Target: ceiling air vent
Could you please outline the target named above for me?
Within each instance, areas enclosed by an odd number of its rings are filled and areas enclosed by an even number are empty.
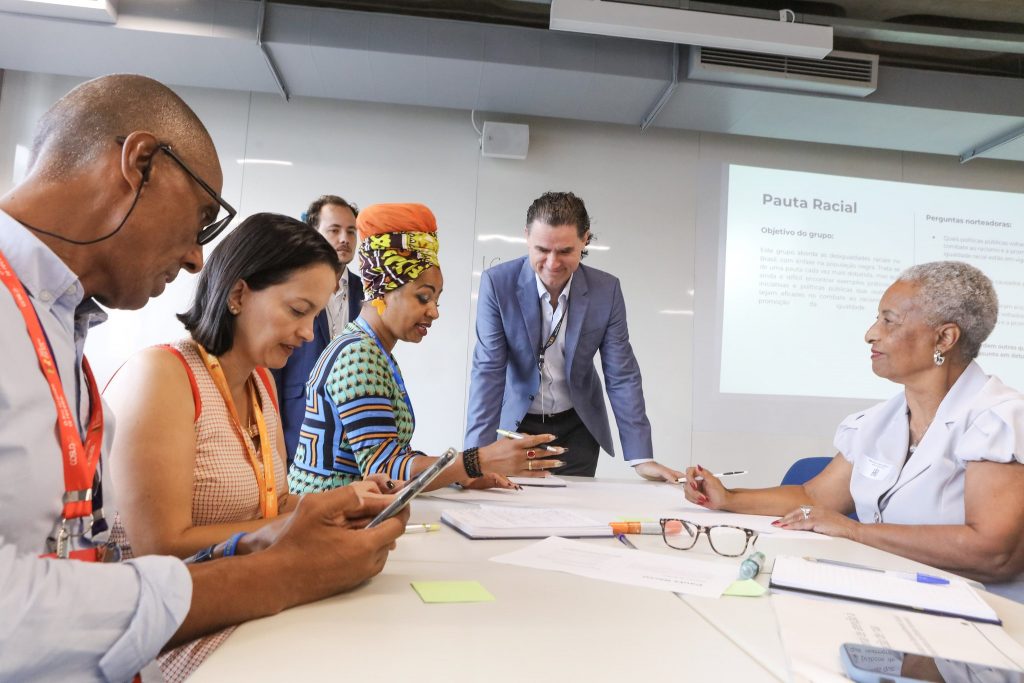
[[[688,76],[692,79],[791,90],[864,97],[875,91],[877,87],[878,56],[834,51],[822,59],[811,59],[693,46],[690,53]]]

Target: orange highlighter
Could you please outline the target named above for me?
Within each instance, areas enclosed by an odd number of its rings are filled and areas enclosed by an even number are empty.
[[[611,522],[610,524],[613,534],[662,534],[661,523],[655,522],[623,521],[625,522]]]

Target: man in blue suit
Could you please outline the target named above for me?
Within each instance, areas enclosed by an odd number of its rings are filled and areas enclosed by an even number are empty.
[[[358,241],[356,226],[357,206],[335,195],[323,195],[311,204],[302,219],[320,232],[335,249],[340,263],[346,268],[339,282],[338,288],[326,307],[314,320],[314,339],[295,349],[287,364],[279,370],[273,370],[278,392],[282,425],[286,444],[288,465],[290,465],[296,449],[305,411],[305,385],[312,369],[320,355],[333,338],[341,334],[349,322],[358,317],[363,297],[362,283],[360,277],[350,272],[347,267],[354,257]]]
[[[654,461],[651,428],[645,409],[640,370],[629,342],[624,301],[618,279],[603,271],[580,265],[590,238],[590,221],[583,201],[570,192],[548,192],[533,202],[527,213],[526,234],[529,255],[491,268],[483,272],[480,284],[465,447],[478,447],[495,441],[497,428],[535,434],[550,433],[559,437],[554,443],[568,448],[565,467],[553,471],[560,474],[594,476],[600,448],[615,455],[602,384],[593,361],[600,350],[604,377],[626,460],[645,478],[672,481],[683,475]]]

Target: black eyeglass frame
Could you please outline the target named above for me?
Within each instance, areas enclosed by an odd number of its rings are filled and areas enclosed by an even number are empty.
[[[726,557],[740,557],[752,546],[756,544],[759,532],[746,528],[730,525],[715,525],[707,526],[686,520],[675,518],[663,518],[659,520],[661,526],[663,542],[672,549],[685,551],[693,548],[702,533],[706,535],[712,549],[716,554]],[[711,539],[710,530],[717,527],[735,529],[745,533],[745,545],[740,552],[733,554],[723,553],[717,549]],[[695,527],[697,531],[693,536],[693,543],[684,549],[671,545],[667,539],[665,527],[667,522],[676,521],[681,523],[685,526]]]
[[[168,143],[159,143],[158,147],[180,166],[202,189],[210,195],[227,214],[224,218],[218,219],[200,229],[197,235],[197,244],[202,245],[210,243],[224,230],[237,214],[236,210],[218,193],[186,164],[173,150]],[[126,136],[117,136],[117,142],[123,144],[126,140]]]

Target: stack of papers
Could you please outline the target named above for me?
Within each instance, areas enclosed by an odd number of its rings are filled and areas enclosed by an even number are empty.
[[[521,538],[545,538],[551,536],[578,537],[606,537],[614,535],[608,521],[589,517],[572,510],[547,508],[532,508],[490,505],[482,505],[442,511],[441,521],[472,539]]]
[[[937,615],[959,617],[976,621],[998,624],[1002,623],[995,611],[966,582],[958,580],[942,585],[917,582],[885,573],[809,561],[803,558],[780,556],[776,560],[771,576],[770,586],[774,589],[785,589],[894,607],[911,609]]]

